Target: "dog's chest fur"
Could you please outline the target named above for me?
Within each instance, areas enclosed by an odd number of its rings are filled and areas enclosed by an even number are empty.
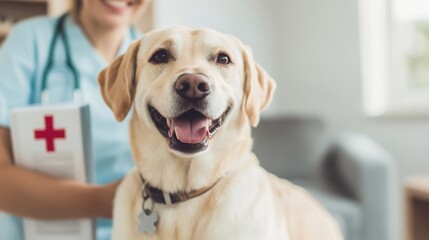
[[[280,239],[288,240],[286,223],[275,221],[267,221],[267,217],[276,215],[274,200],[270,193],[271,189],[262,186],[266,184],[270,185],[267,178],[266,183],[260,179],[266,172],[258,166],[254,166],[236,175],[225,176],[214,189],[201,196],[173,206],[157,205],[155,211],[161,216],[155,234],[138,234],[136,230],[137,222],[137,215],[141,210],[141,196],[137,189],[141,189],[137,171],[132,171],[126,178],[118,191],[118,197],[116,201],[113,240],[120,239],[180,240],[199,239],[211,240],[226,239],[245,240],[258,239],[279,239],[279,234],[284,236]],[[268,237],[274,232],[275,236]]]

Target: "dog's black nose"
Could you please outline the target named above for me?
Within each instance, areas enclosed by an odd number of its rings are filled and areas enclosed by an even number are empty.
[[[199,100],[204,98],[209,95],[211,91],[211,87],[208,79],[205,75],[199,74],[183,74],[176,80],[175,87],[176,92],[181,96],[186,99],[193,100]]]

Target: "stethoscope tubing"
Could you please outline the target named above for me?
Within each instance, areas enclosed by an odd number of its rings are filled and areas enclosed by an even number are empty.
[[[47,79],[49,74],[53,67],[54,63],[55,48],[57,44],[58,37],[61,37],[64,46],[66,61],[66,66],[71,72],[73,76],[74,83],[73,88],[73,101],[77,101],[82,99],[75,99],[81,96],[80,91],[80,77],[78,72],[71,59],[70,47],[67,35],[64,30],[64,26],[68,13],[65,13],[59,18],[56,24],[54,33],[50,44],[47,62],[44,69],[41,81],[41,103],[45,104],[49,103],[49,96]]]
[[[66,62],[66,66],[71,72],[73,76],[74,83],[73,87],[73,97],[72,101],[82,101],[82,96],[80,88],[80,77],[79,73],[77,69],[73,63],[71,56],[71,50],[67,34],[64,27],[66,19],[69,14],[70,13],[66,13],[60,16],[56,24],[54,33],[50,43],[47,63],[46,64],[42,74],[41,85],[41,104],[46,104],[50,102],[49,95],[48,87],[49,87],[47,82],[49,73],[51,72],[54,66],[54,61],[55,49],[58,39],[60,36],[64,46]],[[130,31],[132,39],[137,39],[138,35],[137,31],[135,27],[131,27]]]

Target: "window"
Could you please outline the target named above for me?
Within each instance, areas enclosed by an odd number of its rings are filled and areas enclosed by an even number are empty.
[[[364,109],[369,116],[413,115],[429,115],[429,0],[360,0],[361,49]]]

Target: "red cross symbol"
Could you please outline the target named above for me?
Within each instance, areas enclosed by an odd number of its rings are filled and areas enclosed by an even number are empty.
[[[46,148],[47,152],[53,152],[55,151],[55,147],[54,143],[55,139],[65,139],[65,130],[63,129],[54,129],[53,122],[53,116],[49,115],[48,115],[44,117],[45,121],[45,129],[39,130],[35,130],[34,135],[36,140],[43,139],[46,141]]]

